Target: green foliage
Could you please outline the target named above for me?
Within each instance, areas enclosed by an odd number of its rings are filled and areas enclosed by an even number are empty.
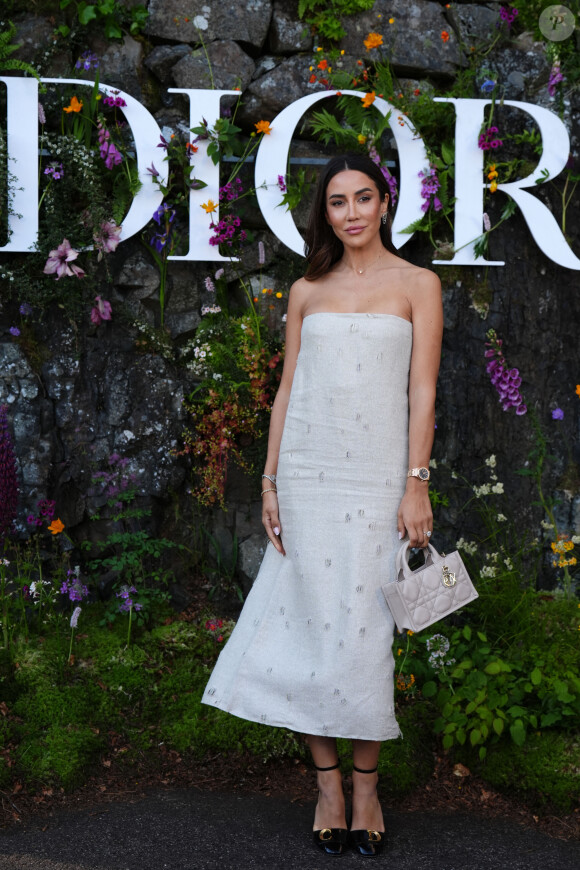
[[[11,57],[9,56],[21,47],[21,44],[13,43],[16,32],[16,27],[12,22],[8,22],[8,27],[5,31],[0,31],[0,71],[16,70],[27,73],[39,79],[39,75],[32,65],[26,62]]]
[[[94,3],[88,3],[83,0],[60,0],[60,9],[64,10],[74,5],[73,15],[82,27],[94,26],[94,24],[101,26],[107,39],[122,39],[124,30],[128,30],[131,34],[136,35],[142,32],[147,24],[148,16],[148,11],[145,5],[139,5],[129,8],[116,0],[98,0]],[[66,24],[62,24],[56,29],[63,37],[67,37],[72,29]]]
[[[571,812],[580,803],[580,742],[577,736],[551,731],[532,732],[521,747],[505,737],[496,743],[482,762],[474,754],[456,750],[455,757],[463,757],[473,771],[480,775],[486,782],[511,795],[515,793],[536,806],[554,808],[562,812]]]
[[[375,0],[298,0],[298,13],[300,18],[304,18],[309,25],[322,37],[328,40],[335,41],[340,39],[346,34],[341,22],[341,18],[373,8]]]

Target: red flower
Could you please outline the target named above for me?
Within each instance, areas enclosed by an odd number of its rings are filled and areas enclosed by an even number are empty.
[[[444,30],[444,31],[441,32],[441,38],[444,43],[448,42],[450,38],[450,36],[448,32]]]

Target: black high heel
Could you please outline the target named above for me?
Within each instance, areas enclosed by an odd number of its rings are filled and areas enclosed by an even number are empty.
[[[373,857],[377,856],[383,851],[385,840],[385,832],[381,831],[365,829],[349,831],[348,842],[360,855],[367,857]],[[377,772],[377,767],[371,770],[367,770],[361,769],[353,765],[353,770],[359,773],[366,774],[371,774]]]
[[[337,828],[325,828],[313,831],[313,840],[315,845],[322,851],[329,855],[337,856],[343,854],[347,847],[348,835],[347,829]],[[341,763],[337,762],[336,764],[328,767],[319,767],[314,765],[317,771],[328,771],[338,769]]]

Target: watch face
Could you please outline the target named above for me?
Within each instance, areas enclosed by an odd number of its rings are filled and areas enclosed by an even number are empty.
[[[429,480],[430,474],[429,470],[425,467],[421,467],[418,471],[418,475],[421,480]]]

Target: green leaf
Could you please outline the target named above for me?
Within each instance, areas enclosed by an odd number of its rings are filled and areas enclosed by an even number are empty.
[[[466,733],[464,729],[463,728],[459,728],[455,734],[455,738],[460,745],[464,745],[465,743],[466,737]]]
[[[510,726],[510,732],[512,739],[517,746],[522,746],[525,742],[526,738],[526,734],[525,729],[523,723],[521,719],[517,719],[515,723]]]
[[[78,18],[80,23],[84,25],[88,24],[92,20],[97,19],[97,14],[94,5],[86,5],[82,4],[78,9]]]
[[[482,762],[485,758],[487,753],[487,749],[484,745],[479,748],[479,757]]]
[[[483,632],[479,632],[478,630],[477,635],[480,641],[484,642],[482,643],[487,643],[487,637]]]
[[[449,146],[445,143],[442,143],[441,148],[441,152],[443,159],[448,166],[453,164],[455,159],[455,154],[453,146]]]
[[[437,684],[433,681],[428,681],[423,685],[422,689],[422,693],[425,698],[429,698],[434,696],[437,692]]]
[[[495,718],[493,721],[492,726],[497,735],[499,736],[503,733],[504,725],[502,718]]]
[[[449,749],[453,746],[454,740],[453,736],[450,734],[446,734],[443,738],[442,742],[444,749]]]
[[[489,663],[485,668],[485,673],[492,675],[500,673],[502,670],[502,663],[498,660]]]
[[[536,667],[532,672],[530,676],[532,684],[539,685],[542,679],[542,674],[540,669]]]
[[[470,733],[470,742],[473,747],[482,741],[482,735],[480,729],[473,729]]]
[[[470,627],[471,626],[465,625],[462,632],[464,638],[469,641],[470,640],[471,640],[472,635],[472,631]]]

